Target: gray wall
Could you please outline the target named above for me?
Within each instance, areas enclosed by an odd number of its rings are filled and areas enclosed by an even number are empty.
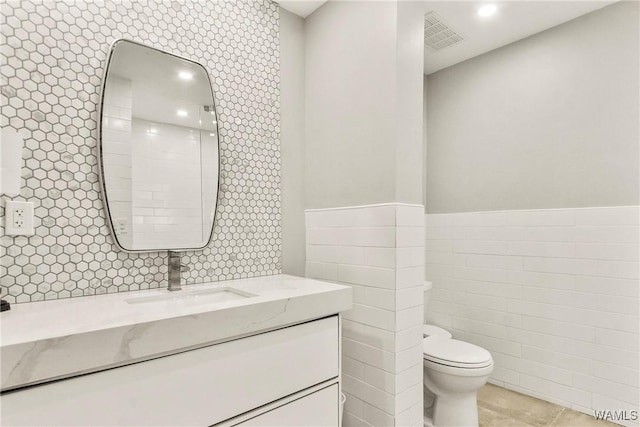
[[[304,171],[305,167],[304,150],[304,80],[305,76],[304,59],[304,20],[280,7],[280,74],[281,114],[281,175],[282,197],[281,201],[282,217],[282,273],[301,276],[305,275],[305,234],[304,211]]]
[[[435,73],[428,77],[427,119],[428,123],[427,192],[427,213],[544,208],[631,205],[639,204],[639,4],[635,2],[620,2],[528,38]]]
[[[423,41],[423,26],[424,4],[419,2],[374,2],[349,1],[326,3],[305,20],[306,115],[306,208],[318,208],[396,202],[422,203],[422,84]]]
[[[423,139],[423,149],[422,164],[424,165],[422,169],[422,182],[426,184],[423,187],[423,193],[422,197],[423,205],[425,205],[425,213],[426,211],[427,196],[426,195],[428,187],[426,183],[427,176],[426,169],[428,153],[427,145],[428,137],[427,107],[428,91],[427,76],[423,75],[423,123],[422,135]]]
[[[359,205],[394,201],[395,195],[394,163],[395,117],[395,62],[390,58],[395,58],[396,29],[395,24],[396,8],[393,2],[327,2],[306,19],[305,55],[306,83],[306,160],[305,171],[307,208],[317,208]]]
[[[396,185],[394,201],[406,203],[423,204],[423,152],[424,148],[423,139],[423,97],[422,92],[424,80],[424,24],[425,2],[402,1],[397,3],[396,78],[396,110],[395,114],[396,140],[396,146],[395,153],[396,157],[395,174]]]

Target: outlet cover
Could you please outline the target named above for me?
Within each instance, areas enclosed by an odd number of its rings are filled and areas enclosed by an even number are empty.
[[[33,202],[12,201],[8,200],[5,207],[5,234],[9,236],[30,236],[34,234],[34,207]]]

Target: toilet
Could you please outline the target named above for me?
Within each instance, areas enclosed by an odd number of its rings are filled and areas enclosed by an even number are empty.
[[[424,427],[478,426],[477,392],[488,380],[493,370],[493,361],[490,353],[484,348],[459,340],[453,339],[451,333],[437,326],[425,324],[423,328],[423,379],[424,401]],[[425,314],[427,311],[427,304],[432,284],[425,281]]]

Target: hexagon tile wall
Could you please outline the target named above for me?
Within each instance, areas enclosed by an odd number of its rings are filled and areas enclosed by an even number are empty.
[[[218,104],[222,166],[218,217],[212,242],[206,250],[183,253],[183,261],[193,268],[182,280],[193,283],[280,273],[281,239],[280,235],[279,78],[279,10],[270,0],[92,1],[6,0],[0,5],[1,51],[1,125],[16,129],[25,139],[22,191],[18,199],[36,202],[36,236],[8,238],[0,227],[1,280],[5,300],[18,303],[166,286],[166,253],[130,254],[119,252],[112,243],[99,194],[96,152],[96,106],[105,57],[113,39],[127,38],[199,61],[209,70]]]

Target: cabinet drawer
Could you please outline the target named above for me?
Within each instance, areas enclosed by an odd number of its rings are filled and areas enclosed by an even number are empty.
[[[235,426],[250,427],[257,427],[274,426],[285,427],[338,426],[338,412],[339,408],[338,393],[338,385],[336,384],[310,394],[260,415],[238,424]]]
[[[324,381],[338,376],[338,318],[333,317],[140,363],[3,394],[1,398],[3,411],[0,420],[2,425],[142,425],[203,426],[214,424]]]

